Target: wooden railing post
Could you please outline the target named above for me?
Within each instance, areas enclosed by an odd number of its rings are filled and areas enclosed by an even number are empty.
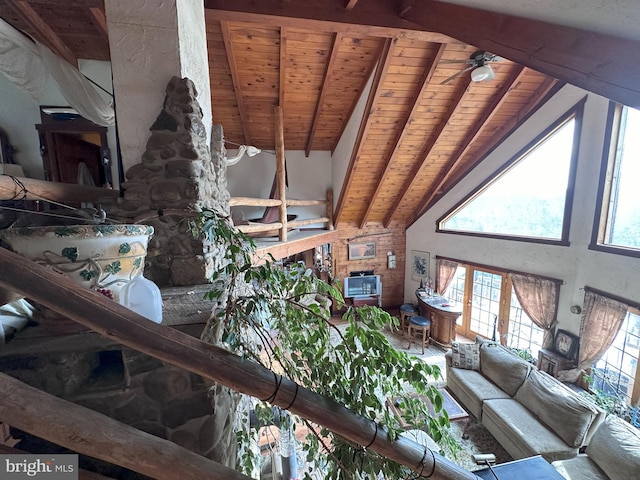
[[[329,188],[327,190],[326,203],[327,201],[326,208],[326,216],[328,219],[328,224],[327,226],[328,230],[334,230],[335,226],[334,227],[333,206],[333,189]]]
[[[281,106],[275,106],[275,128],[276,164],[277,194],[277,198],[283,202],[279,205],[280,222],[282,225],[279,237],[280,241],[287,241],[287,217],[286,194],[286,180],[284,137],[283,116],[283,111]]]

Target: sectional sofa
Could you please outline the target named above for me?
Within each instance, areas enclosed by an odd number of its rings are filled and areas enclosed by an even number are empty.
[[[628,480],[640,477],[640,431],[628,423],[613,415],[609,415],[598,427],[584,452],[570,459],[557,461],[552,464],[559,473],[567,480]]]
[[[536,368],[497,343],[484,341],[479,338],[472,344],[454,344],[452,349],[445,355],[446,361],[447,388],[469,413],[478,419],[514,459],[541,455],[549,462],[576,457],[582,447],[586,446],[597,427],[604,417],[603,412],[572,390],[554,378]]]

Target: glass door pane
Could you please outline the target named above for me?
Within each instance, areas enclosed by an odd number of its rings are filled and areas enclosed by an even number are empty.
[[[474,269],[473,272],[473,279],[471,307],[468,329],[471,335],[480,335],[492,339],[498,340],[497,326],[497,322],[500,312],[500,305],[502,282],[502,275]]]

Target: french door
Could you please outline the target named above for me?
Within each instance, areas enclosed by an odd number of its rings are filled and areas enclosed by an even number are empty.
[[[458,319],[457,328],[457,333],[472,339],[479,335],[486,338],[500,340],[508,324],[510,300],[511,284],[508,275],[500,272],[477,268],[472,266],[459,266],[451,286],[447,289],[447,297],[463,305],[463,315]]]
[[[544,338],[544,331],[532,322],[521,306],[514,291],[510,276],[507,272],[489,268],[470,265],[459,265],[452,281],[444,294],[445,297],[455,303],[463,306],[463,313],[457,321],[456,333],[473,340],[478,335],[490,339],[494,338],[501,343],[513,348],[528,351],[536,359]]]

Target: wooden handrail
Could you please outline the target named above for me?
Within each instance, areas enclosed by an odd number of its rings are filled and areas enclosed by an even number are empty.
[[[171,480],[218,478],[233,480],[251,480],[249,477],[169,441],[142,431],[97,412],[41,391],[5,374],[0,373],[0,419],[12,426],[77,452],[124,467],[153,478]]]
[[[293,206],[325,206],[327,216],[299,220],[295,220],[287,222],[287,228],[297,228],[308,225],[321,224],[326,224],[328,230],[334,230],[333,219],[333,193],[332,189],[327,189],[327,198],[324,200],[311,199],[307,200],[291,199],[285,199],[284,203],[286,207]],[[283,204],[282,200],[276,199],[262,199],[247,197],[231,197],[229,203],[230,207],[239,206],[259,206],[263,207],[280,206]],[[284,222],[276,222],[265,224],[257,222],[248,225],[236,225],[236,228],[240,231],[247,234],[266,232],[277,230],[281,231],[284,226]]]
[[[327,428],[357,445],[362,445],[420,474],[425,474],[436,480],[478,480],[475,475],[436,453],[402,436],[392,442],[386,431],[376,423],[355,413],[333,400],[306,389],[262,366],[168,327],[154,323],[98,293],[79,287],[68,278],[0,247],[0,286],[13,290],[117,342],[222,384],[242,393],[262,399],[269,399],[271,403]],[[181,466],[176,463],[175,470],[179,471]]]
[[[45,181],[22,177],[15,177],[7,175],[0,175],[0,200],[51,200],[57,202],[65,203],[96,202],[105,199],[116,199],[120,194],[119,190],[82,185]]]

